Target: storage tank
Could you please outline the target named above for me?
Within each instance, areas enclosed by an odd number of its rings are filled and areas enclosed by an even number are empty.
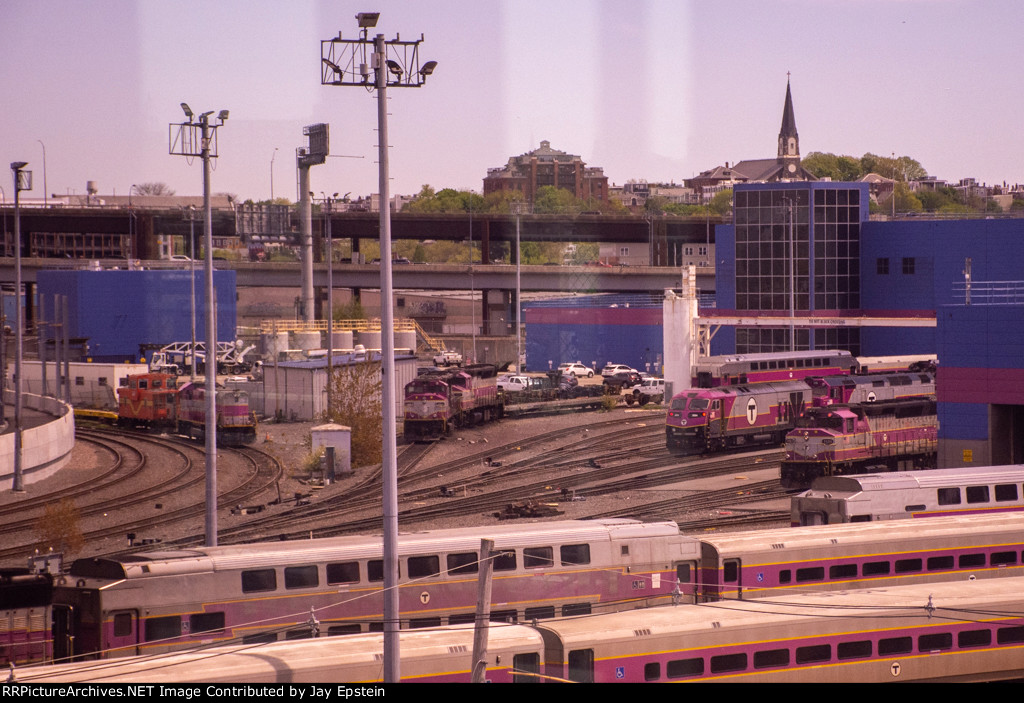
[[[381,350],[381,330],[362,330],[358,332],[358,337],[357,342],[362,345],[368,350],[372,350],[377,351]]]
[[[261,352],[265,360],[272,360],[278,358],[280,354],[289,349],[289,334],[286,330],[281,332],[261,334]]]
[[[295,333],[295,347],[304,352],[321,348],[321,337],[319,331],[304,331]]]
[[[406,352],[414,354],[416,349],[416,334],[414,330],[401,330],[394,333],[395,339],[395,351],[398,353]]]
[[[336,350],[349,350],[353,348],[354,344],[352,330],[345,330],[341,331],[332,331],[333,340],[331,345],[331,349]]]

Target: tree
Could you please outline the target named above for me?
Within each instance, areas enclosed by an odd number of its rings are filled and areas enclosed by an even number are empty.
[[[175,191],[170,188],[167,184],[158,182],[150,182],[141,184],[135,186],[135,192],[140,195],[151,196],[171,196],[175,195]]]
[[[67,555],[73,554],[81,550],[85,541],[80,528],[80,514],[73,501],[65,497],[58,502],[47,504],[42,515],[36,523],[39,549],[43,553],[51,550]]]
[[[327,419],[331,421],[351,428],[352,466],[372,465],[381,462],[383,425],[381,362],[361,362],[335,368],[332,383],[332,407]],[[388,408],[387,412],[394,412],[394,408]]]
[[[719,192],[714,195],[709,203],[709,207],[712,213],[719,215],[726,215],[732,210],[733,194],[732,189],[727,189]]]

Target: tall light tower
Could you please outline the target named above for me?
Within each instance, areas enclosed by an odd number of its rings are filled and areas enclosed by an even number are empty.
[[[22,298],[21,234],[20,229],[20,203],[19,192],[32,189],[32,172],[23,170],[28,162],[11,162],[10,167],[13,174],[15,207],[14,211],[15,285],[15,390],[14,425],[14,461],[12,490],[18,492],[24,491],[22,459],[23,455],[21,414],[22,398],[22,367],[24,318]]]
[[[301,303],[303,320],[310,323],[314,321],[313,256],[312,227],[312,212],[309,170],[311,166],[325,163],[329,150],[329,125],[321,123],[305,126],[302,133],[308,137],[308,147],[301,147],[296,150],[296,163],[298,171],[301,250]]]
[[[437,64],[434,60],[420,65],[418,49],[423,37],[415,41],[385,40],[382,33],[369,40],[368,29],[376,26],[380,13],[358,13],[356,17],[361,33],[356,39],[343,39],[340,31],[336,38],[321,41],[321,85],[352,86],[377,91],[380,219],[382,370],[382,396],[383,428],[382,451],[384,542],[384,682],[400,682],[398,633],[399,627],[397,532],[398,528],[395,393],[392,264],[391,248],[387,108],[387,87],[417,88],[422,86]]]
[[[216,546],[218,542],[217,529],[216,385],[217,353],[216,305],[213,280],[212,245],[212,212],[210,196],[211,159],[217,158],[217,130],[228,118],[229,110],[221,110],[218,114],[216,125],[210,122],[211,111],[202,113],[196,122],[195,115],[186,103],[180,103],[188,122],[171,123],[169,127],[169,154],[190,157],[200,157],[203,161],[204,222],[206,319],[206,377],[204,394],[206,413],[205,441],[206,459],[206,546]]]

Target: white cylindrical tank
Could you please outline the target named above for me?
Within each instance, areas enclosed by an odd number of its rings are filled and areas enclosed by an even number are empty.
[[[378,351],[381,349],[381,330],[362,330],[357,333],[358,337],[357,342],[366,348],[364,349]]]
[[[349,330],[344,330],[340,331],[332,331],[333,340],[331,346],[332,350],[350,350],[354,347],[353,336],[353,331]]]
[[[284,331],[283,332],[269,333],[261,335],[261,344],[262,354],[265,359],[271,360],[278,357],[279,354],[285,351],[289,348],[289,336],[288,332]]]
[[[295,347],[304,352],[321,348],[321,337],[319,331],[304,331],[295,333]]]
[[[414,354],[416,349],[416,334],[414,330],[401,330],[394,333],[395,341],[395,352],[400,353],[406,352]]]

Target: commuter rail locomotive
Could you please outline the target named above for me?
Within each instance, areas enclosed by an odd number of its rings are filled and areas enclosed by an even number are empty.
[[[146,427],[161,431],[170,431],[201,439],[205,436],[206,411],[205,386],[204,382],[189,382],[179,385],[176,375],[164,373],[148,373],[128,376],[124,385],[118,389],[118,424],[127,427]],[[218,443],[229,446],[255,442],[257,425],[255,415],[250,409],[247,392],[237,389],[217,388],[216,396]]]
[[[10,665],[42,661],[48,659],[51,649],[51,621],[52,577],[49,573],[35,573],[23,568],[2,568],[0,572],[0,666],[5,668]]]
[[[869,473],[883,471],[903,471],[935,468],[938,428],[936,404],[933,399],[914,399],[808,409],[795,420],[795,428],[786,437],[786,457],[780,466],[781,484],[787,488],[807,488],[816,477]]]
[[[497,388],[496,367],[488,364],[474,364],[459,368],[453,368],[429,372],[419,376],[405,386],[404,405],[404,435],[407,441],[437,439],[450,433],[453,428],[485,422],[503,417],[504,411],[504,394]]]
[[[473,622],[481,537],[495,540],[492,620],[519,622],[667,604],[773,597],[785,593],[1004,576],[1022,572],[1021,554],[1024,549],[1024,513],[940,518],[928,520],[777,529],[696,537],[681,535],[675,522],[643,523],[631,520],[561,521],[511,527],[487,527],[423,532],[399,536],[399,600],[403,630]],[[202,644],[251,643],[310,637],[316,627],[322,635],[352,634],[381,628],[383,572],[379,536],[355,536],[292,542],[197,548],[75,561],[69,575],[55,585],[53,604],[53,655],[57,660],[110,657],[184,649]]]
[[[807,377],[799,380],[719,387],[706,389],[694,388],[685,390],[672,397],[666,419],[666,445],[672,453],[691,454],[722,451],[727,449],[781,444],[800,416],[809,408],[832,405],[837,402],[867,404],[889,399],[912,398],[934,398],[934,373],[901,373],[883,375]]]
[[[809,525],[977,514],[1024,511],[1024,465],[987,466],[852,476],[830,476],[817,478],[812,482],[810,490],[793,497],[791,503],[793,525]]]
[[[484,664],[488,680],[502,682],[569,681],[585,683],[696,681],[808,683],[955,682],[1010,680],[1024,677],[1024,577],[892,586],[827,594],[793,594],[770,600],[670,606],[538,622],[534,626],[500,625],[488,627],[488,650]],[[252,683],[381,682],[382,635],[361,635],[350,638],[288,642],[240,648],[218,647],[194,653],[116,662],[68,664],[12,672],[11,683],[76,682],[247,682]],[[449,629],[400,633],[403,681],[468,681],[472,667],[472,633],[467,629]]]

